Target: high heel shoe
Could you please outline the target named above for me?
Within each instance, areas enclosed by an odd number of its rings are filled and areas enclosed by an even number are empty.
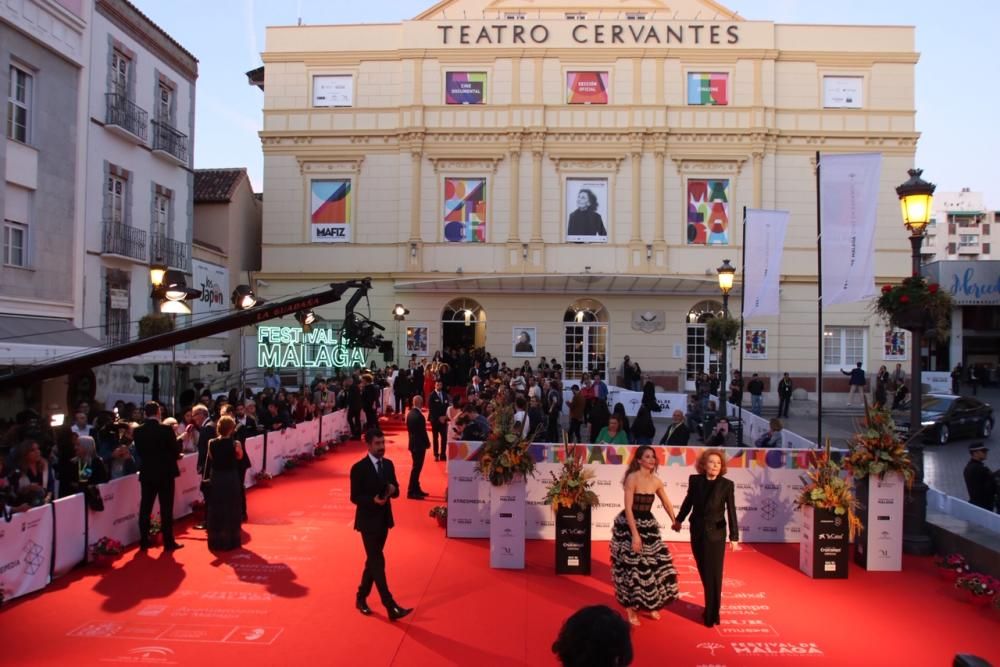
[[[655,610],[651,610],[653,611],[650,611],[650,617],[654,620],[660,620],[661,616],[659,612]]]
[[[640,621],[638,616],[636,612],[631,609],[627,609],[627,615],[629,623],[634,626],[640,626]]]

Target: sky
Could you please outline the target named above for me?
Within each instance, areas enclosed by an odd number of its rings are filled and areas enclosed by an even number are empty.
[[[940,192],[957,191],[964,187],[984,193],[986,206],[1000,211],[1000,133],[992,126],[1000,108],[1000,91],[995,26],[1000,23],[1000,3],[980,0],[952,0],[946,3],[906,0],[720,0],[722,4],[748,20],[768,20],[780,23],[914,25],[920,60],[916,68],[917,129],[921,132],[915,164],[924,169],[924,179],[936,183]],[[314,24],[394,22],[409,19],[434,4],[433,0],[188,0],[130,0],[199,60],[195,138],[195,164],[196,168],[246,167],[257,190],[262,189],[262,152],[257,134],[262,124],[262,91],[249,85],[244,73],[261,65],[260,53],[265,49],[265,28],[270,25]]]

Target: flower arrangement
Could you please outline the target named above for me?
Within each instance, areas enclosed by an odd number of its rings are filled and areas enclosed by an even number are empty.
[[[154,515],[151,519],[149,528],[148,533],[150,537],[158,536],[162,531],[162,524],[161,519],[159,515]]]
[[[492,411],[489,418],[491,430],[481,449],[474,470],[494,486],[509,484],[517,476],[534,476],[535,462],[528,450],[531,443],[531,438],[524,439],[514,427],[514,412],[512,406],[495,402],[491,405]]]
[[[104,556],[111,557],[119,556],[124,552],[124,548],[121,542],[105,536],[101,538],[91,546],[91,552],[94,557]]]
[[[861,520],[857,515],[858,504],[851,487],[841,474],[842,469],[831,457],[828,441],[826,451],[820,454],[816,461],[802,478],[804,485],[799,497],[795,501],[795,507],[810,506],[821,509],[832,510],[834,514],[847,517],[850,537],[853,539],[858,530],[862,528]]]
[[[315,458],[314,454],[309,452],[305,452],[299,454],[295,456],[295,460],[299,463],[304,465],[312,462]]]
[[[262,470],[254,474],[254,479],[255,483],[260,484],[266,483],[272,480],[273,476],[265,470]]]
[[[289,471],[293,470],[301,465],[297,459],[298,458],[289,458],[284,461],[283,468],[284,470]]]
[[[935,558],[934,562],[937,567],[946,570],[954,571],[962,574],[970,572],[970,566],[963,555],[956,553],[945,556],[940,556]]]
[[[737,340],[739,333],[740,325],[739,321],[728,315],[718,315],[707,320],[706,327],[706,343],[710,349],[718,351],[727,345],[731,345]]]
[[[955,587],[960,590],[964,590],[973,596],[978,597],[985,597],[991,599],[995,596],[1000,588],[1000,580],[988,575],[980,573],[971,573],[958,577],[955,583]]]
[[[318,443],[314,449],[313,454],[316,457],[320,457],[326,454],[329,450],[329,445],[325,443]]]
[[[903,329],[923,328],[925,335],[940,339],[947,337],[950,325],[950,316],[952,308],[952,297],[936,283],[929,283],[922,275],[915,275],[904,279],[900,284],[883,286],[880,294],[873,302],[872,309],[886,324]]]
[[[434,506],[429,512],[429,517],[436,519],[439,525],[446,526],[448,510],[446,506]]]
[[[865,398],[865,415],[858,433],[853,436],[849,444],[850,452],[844,460],[844,466],[852,475],[855,480],[862,480],[870,476],[876,476],[880,479],[891,473],[901,473],[908,489],[912,484],[915,476],[915,471],[907,449],[902,439],[897,435],[895,425],[888,410],[881,410],[869,407]]]
[[[576,445],[571,446],[564,440],[564,461],[559,476],[550,471],[551,483],[548,487],[545,501],[552,506],[553,511],[558,511],[559,507],[570,508],[575,505],[585,509],[600,502],[593,489],[595,482],[595,474],[592,470],[585,468],[582,459],[575,457]]]

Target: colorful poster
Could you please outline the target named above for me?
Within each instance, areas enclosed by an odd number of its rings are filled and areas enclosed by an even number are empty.
[[[406,339],[405,346],[407,355],[428,356],[428,327],[423,325],[412,325],[406,327]]]
[[[566,198],[567,222],[566,241],[572,243],[598,243],[607,242],[609,225],[608,214],[608,178],[592,178],[588,179],[568,178],[566,182]]]
[[[447,242],[486,243],[486,178],[445,178],[444,187],[444,237]]]
[[[744,344],[744,359],[767,359],[767,329],[745,329],[744,333],[745,337]]]
[[[723,106],[728,105],[728,73],[695,73],[688,73],[688,105],[716,105]]]
[[[609,73],[605,71],[583,71],[581,72],[567,72],[567,104],[609,104]]]
[[[325,75],[313,77],[313,107],[349,107],[353,105],[353,75]]]
[[[487,74],[483,72],[446,72],[445,104],[451,105],[472,104],[485,104],[486,96],[486,86]]]
[[[888,330],[884,330],[884,352],[883,359],[889,361],[902,361],[907,359],[906,342],[906,335],[904,331],[896,329]]]
[[[351,240],[351,180],[347,179],[337,179],[333,180],[311,180],[311,202],[310,206],[311,220],[311,241],[326,243],[345,243]]]
[[[687,241],[689,245],[729,245],[730,206],[731,196],[729,179],[688,179],[687,186],[688,217],[687,222]]]

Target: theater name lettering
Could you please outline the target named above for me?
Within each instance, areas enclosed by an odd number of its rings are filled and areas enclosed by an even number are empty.
[[[692,23],[659,23],[651,21],[630,21],[625,23],[575,22],[558,28],[560,33],[565,31],[576,44],[651,46],[734,45],[740,43],[739,25]],[[440,23],[437,27],[443,45],[488,45],[547,44],[554,33],[548,25],[540,23],[530,24],[519,21],[513,24],[498,23],[449,25]]]
[[[258,368],[350,368],[367,365],[364,349],[346,346],[330,329],[316,329],[306,334],[300,327],[285,327],[263,326],[258,328]]]

